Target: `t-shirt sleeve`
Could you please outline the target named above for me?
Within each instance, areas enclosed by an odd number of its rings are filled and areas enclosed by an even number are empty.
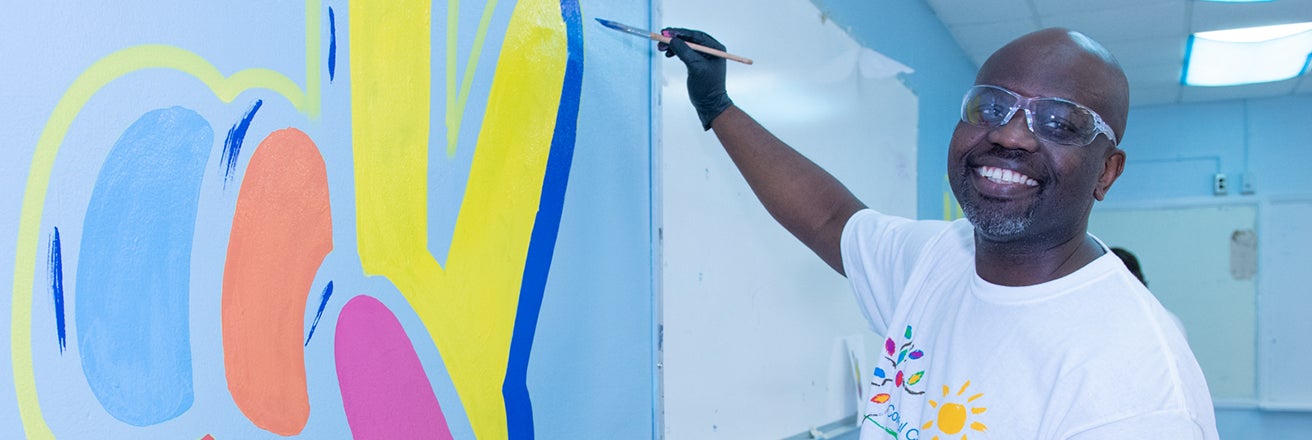
[[[946,230],[951,223],[939,221],[919,221],[883,214],[869,208],[855,213],[845,225],[841,240],[841,255],[845,273],[852,287],[858,303],[871,327],[878,334],[886,334],[887,326],[914,266],[931,241]]]

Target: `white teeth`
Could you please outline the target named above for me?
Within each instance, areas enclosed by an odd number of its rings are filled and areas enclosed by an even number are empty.
[[[980,176],[985,177],[997,183],[1022,184],[1029,186],[1037,186],[1038,182],[1031,178],[1018,172],[994,167],[980,167],[975,170]]]

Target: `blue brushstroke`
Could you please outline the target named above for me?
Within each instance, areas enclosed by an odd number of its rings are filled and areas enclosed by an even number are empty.
[[[262,100],[257,99],[251,106],[244,115],[228,132],[224,145],[224,149],[221,158],[221,165],[224,169],[225,175],[224,184],[226,185],[232,178],[237,166],[237,161],[242,145],[251,122],[255,114],[262,105]]]
[[[335,75],[336,55],[335,15],[332,7],[328,7],[328,15],[330,27],[330,43],[328,57],[328,72],[330,76],[330,82],[332,81]]]
[[[506,375],[503,387],[509,439],[532,439],[534,435],[532,408],[526,378],[531,349],[559,228],[568,178],[574,151],[583,75],[583,58],[582,19],[577,0],[561,0],[561,14],[566,27],[568,56],[560,101],[539,206],[529,246],[512,337]]]
[[[304,345],[307,346],[311,339],[325,309],[326,305],[332,294],[333,290],[333,285],[332,281],[329,281],[323,291],[321,297],[321,301]]]
[[[131,426],[151,426],[171,420],[187,411],[194,403],[190,326],[191,260],[203,174],[216,139],[209,122],[193,110],[178,107],[149,111],[127,128],[111,149],[98,174],[84,220],[76,279],[77,292],[73,297],[76,340],[87,385],[107,414]]]
[[[56,328],[58,343],[61,355],[66,351],[66,333],[63,280],[62,261],[62,255],[59,229],[55,227],[50,243],[49,260],[50,279],[55,311]]]

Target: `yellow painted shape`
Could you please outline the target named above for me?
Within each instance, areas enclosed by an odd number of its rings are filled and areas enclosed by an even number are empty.
[[[160,68],[180,71],[199,79],[223,102],[230,102],[245,91],[261,88],[270,90],[286,98],[301,112],[312,118],[317,118],[320,111],[320,0],[306,0],[306,88],[303,92],[290,78],[270,69],[246,69],[226,77],[212,64],[197,54],[173,46],[159,45],[141,45],[119,50],[97,61],[79,75],[60,99],[42,131],[35,149],[22,204],[16,249],[11,316],[11,361],[18,407],[27,439],[52,439],[53,435],[42,415],[36,389],[31,348],[31,310],[37,250],[40,242],[39,230],[55,158],[73,121],[93,95],[110,83],[126,75],[140,70]]]
[[[962,209],[956,200],[948,181],[948,177],[945,173],[943,197],[943,219],[949,221],[955,220],[965,217]]]
[[[523,270],[540,195],[564,77],[567,47],[564,25],[556,1],[524,0],[516,4],[503,44],[445,269],[428,250],[427,186],[430,90],[430,2],[408,0],[387,2],[353,2],[350,6],[353,140],[357,207],[357,230],[361,260],[365,274],[387,276],[415,310],[435,342],[477,438],[497,439],[508,436],[502,386],[504,379]]]
[[[951,215],[952,211],[951,197],[951,193],[947,191],[943,191],[943,220],[953,220]]]

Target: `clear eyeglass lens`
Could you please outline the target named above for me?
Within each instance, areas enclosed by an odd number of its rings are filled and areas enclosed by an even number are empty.
[[[990,88],[974,88],[963,110],[963,118],[969,123],[976,125],[988,127],[996,127],[1004,124],[1009,118],[1017,102],[1017,98],[998,90]]]
[[[1050,99],[1034,100],[1032,104],[1035,118],[1030,122],[1034,131],[1042,137],[1058,143],[1083,145],[1089,143],[1097,133],[1094,116],[1083,109],[1068,102]]]
[[[1062,144],[1073,145],[1087,145],[1098,133],[1095,116],[1085,109],[1071,102],[1054,98],[1040,98],[1029,100],[1026,113],[1030,130],[1043,139]],[[1020,98],[999,88],[980,86],[976,86],[970,90],[962,108],[962,119],[970,124],[987,128],[995,128],[1006,124],[1018,108]]]

